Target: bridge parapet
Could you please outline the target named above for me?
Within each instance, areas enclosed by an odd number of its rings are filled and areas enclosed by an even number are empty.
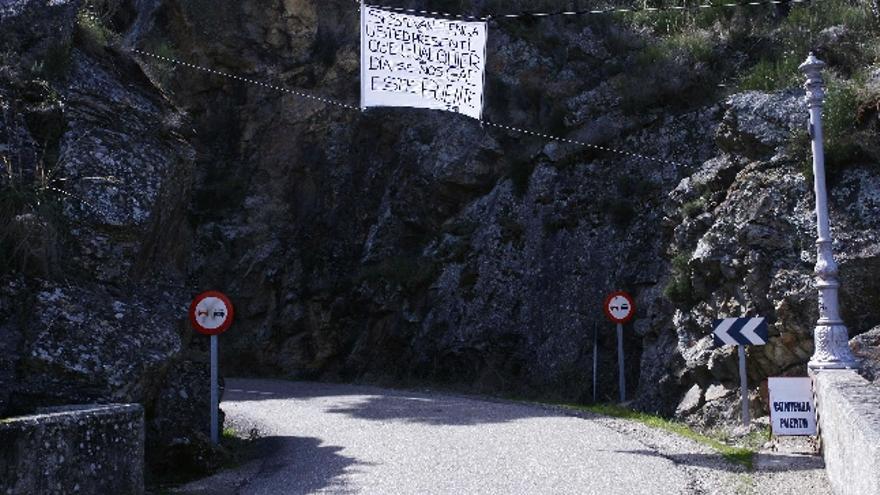
[[[0,491],[3,495],[34,494],[110,493],[139,495],[144,493],[144,413],[140,404],[122,405],[77,405],[42,409],[31,415],[0,419]]]
[[[868,381],[853,370],[826,370],[813,372],[817,402],[819,426],[827,473],[836,495],[880,495],[880,386]]]

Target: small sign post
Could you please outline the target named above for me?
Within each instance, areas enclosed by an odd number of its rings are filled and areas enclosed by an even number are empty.
[[[749,400],[746,367],[746,362],[745,349],[743,345],[738,345],[738,355],[739,367],[742,407],[742,421],[744,425],[748,426],[750,422]]]
[[[746,427],[750,424],[749,402],[746,367],[745,345],[765,345],[768,338],[768,327],[764,318],[728,318],[714,321],[714,341],[716,346],[734,345],[738,346],[739,368],[742,404],[742,422]]]
[[[210,432],[211,442],[215,445],[219,443],[218,412],[219,405],[218,364],[218,345],[217,336],[228,330],[232,323],[234,314],[234,308],[229,298],[220,292],[208,291],[197,296],[193,301],[190,307],[189,314],[190,321],[194,329],[199,333],[210,336],[210,365],[211,369],[210,400]]]
[[[598,327],[594,322],[593,329],[593,395],[593,402],[597,402],[597,381],[598,355],[597,357],[598,349]]]
[[[768,381],[772,430],[775,435],[807,436],[816,434],[816,417],[811,378],[792,378],[770,377]]]
[[[606,316],[612,323],[616,323],[617,328],[619,380],[620,403],[625,402],[626,398],[626,390],[623,343],[623,324],[627,323],[634,317],[635,311],[635,306],[633,298],[626,292],[619,291],[611,294],[606,298],[603,306]]]

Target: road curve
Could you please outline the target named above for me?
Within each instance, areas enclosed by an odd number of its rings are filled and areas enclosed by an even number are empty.
[[[371,387],[265,380],[227,379],[222,409],[226,412],[226,425],[245,432],[258,428],[265,448],[261,458],[241,468],[188,485],[182,493],[249,494],[361,493],[370,494],[688,494],[688,476],[680,467],[631,438],[592,421],[536,406],[486,401],[428,392],[397,391]]]

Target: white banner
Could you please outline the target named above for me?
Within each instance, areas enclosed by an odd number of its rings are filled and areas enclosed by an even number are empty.
[[[482,116],[487,27],[485,22],[469,22],[439,19],[402,14],[361,4],[361,108],[384,106],[437,109],[456,112],[478,119]]]

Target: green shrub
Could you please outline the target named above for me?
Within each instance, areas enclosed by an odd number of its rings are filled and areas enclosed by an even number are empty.
[[[823,117],[825,140],[826,174],[830,180],[836,178],[843,169],[855,164],[880,161],[880,135],[878,135],[878,127],[869,116],[873,113],[866,110],[873,107],[875,118],[880,105],[880,92],[865,86],[857,80],[841,80],[833,77],[829,79]]]
[[[769,91],[797,87],[802,83],[803,77],[798,70],[798,66],[806,57],[809,52],[816,49],[823,30],[835,26],[844,26],[848,38],[859,46],[846,48],[835,44],[833,52],[826,55],[834,58],[838,69],[849,73],[877,60],[880,31],[867,2],[851,2],[847,0],[825,0],[820,3],[794,5],[788,15],[781,20],[775,30],[761,59],[740,78],[738,86],[740,90],[758,90]]]
[[[655,35],[673,35],[683,33],[692,32],[696,30],[713,28],[718,25],[729,25],[736,13],[733,9],[714,8],[710,9],[688,10],[674,10],[670,7],[681,5],[680,0],[672,1],[649,1],[644,3],[643,8],[657,8],[662,10],[656,11],[650,11],[641,9],[633,13],[619,13],[614,15],[637,29],[648,29]]]
[[[753,90],[760,91],[774,91],[798,86],[802,80],[798,67],[801,62],[797,55],[785,55],[782,59],[762,59],[745,73],[740,79],[738,88],[743,91]]]
[[[792,134],[786,146],[786,152],[799,167],[802,174],[804,175],[806,183],[811,186],[814,180],[812,169],[812,160],[811,139],[806,129],[801,129]]]
[[[878,27],[869,6],[868,2],[844,0],[824,0],[819,4],[814,5],[808,4],[794,5],[782,24],[781,28],[784,32],[784,38],[790,43],[806,43],[814,41],[820,32],[828,27],[842,25],[855,32],[864,33],[876,33]]]
[[[880,111],[880,90],[866,86],[860,82],[861,78],[846,81],[832,76],[828,81],[823,116],[825,163],[826,180],[833,181],[839,177],[841,172],[850,166],[880,161],[880,126],[876,121]],[[811,139],[805,130],[793,134],[788,145],[788,153],[801,167],[801,171],[810,185],[813,181]]]
[[[41,161],[32,173],[25,173],[11,158],[0,154],[0,168],[3,176],[0,180],[0,274],[16,271],[33,273],[39,276],[48,276],[57,264],[58,225],[61,221],[60,208],[62,199],[49,171],[43,170]]]
[[[87,6],[83,6],[78,13],[77,32],[77,39],[86,50],[91,51],[98,51],[114,44],[118,41],[119,35],[112,31],[107,25],[103,16],[98,12],[91,9]]]
[[[673,257],[671,261],[671,274],[669,282],[663,291],[664,296],[673,303],[685,305],[692,304],[694,299],[693,288],[691,280],[691,270],[688,264],[693,253],[683,252]]]
[[[823,111],[823,121],[826,150],[826,167],[835,168],[849,158],[851,154],[856,152],[858,145],[850,140],[856,128],[856,116],[859,103],[856,85],[852,82],[830,79],[827,89],[825,104]]]
[[[149,68],[149,76],[153,79],[155,84],[163,90],[167,91],[177,68],[177,64],[169,63],[168,60],[180,60],[179,52],[169,43],[164,41],[149,48],[148,51],[164,59],[149,57],[145,58]]]
[[[684,218],[692,218],[697,216],[705,211],[706,205],[706,199],[702,196],[691,201],[684,203],[681,208],[681,213]]]
[[[671,60],[686,58],[692,63],[712,63],[714,55],[714,43],[710,33],[703,31],[684,32],[662,38],[659,42],[647,44],[637,55],[636,60],[639,66],[645,66],[660,63]]]
[[[706,99],[716,94],[718,78],[720,77],[717,42],[706,30],[687,33],[679,33],[651,42],[643,43],[629,60],[629,67],[610,79],[610,83],[621,98],[621,109],[628,114],[642,114],[646,109],[662,105],[687,108],[702,104]]]

